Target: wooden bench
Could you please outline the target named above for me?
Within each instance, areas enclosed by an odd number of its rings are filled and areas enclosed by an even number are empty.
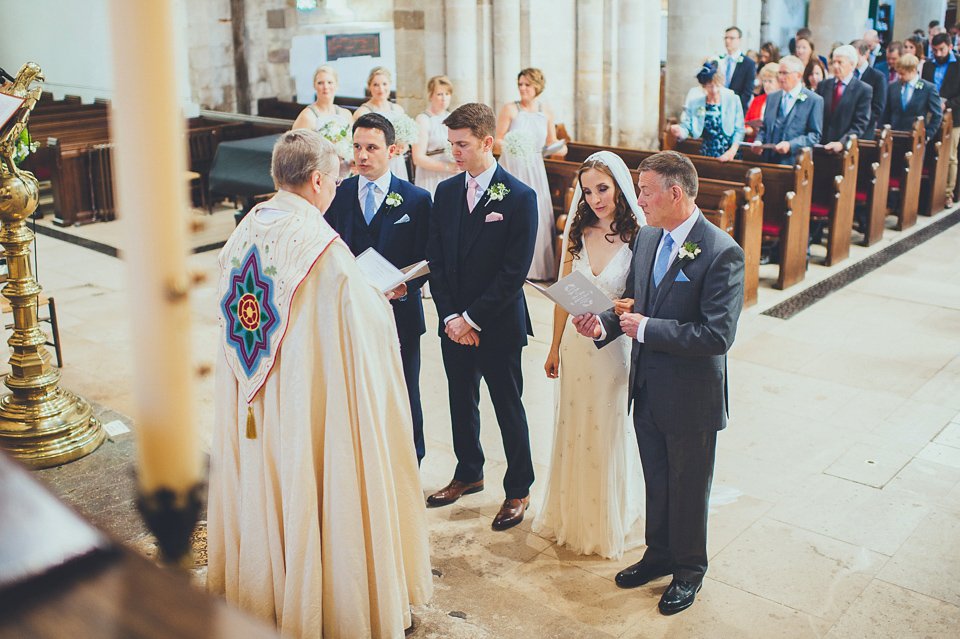
[[[918,212],[924,154],[924,142],[925,138],[924,121],[923,117],[918,117],[911,131],[891,131],[893,141],[889,187],[890,195],[899,194],[899,200],[894,208],[889,205],[892,198],[888,202],[888,208],[898,219],[896,230],[904,230],[913,226],[916,222]]]
[[[886,125],[883,129],[878,129],[876,140],[859,140],[859,160],[856,199],[857,205],[864,207],[862,246],[871,246],[882,238],[886,218],[888,211],[887,204],[889,193],[889,185],[892,162],[893,136],[890,125]]]
[[[827,226],[827,254],[824,264],[831,267],[849,257],[854,215],[859,157],[858,139],[852,135],[841,153],[830,153],[819,144],[813,150],[814,180],[811,207],[811,219]]]
[[[945,109],[941,124],[936,136],[926,145],[922,175],[919,213],[926,216],[930,216],[943,210],[946,205],[946,189],[949,167],[949,161],[951,145],[956,145],[957,141],[953,139],[952,134],[953,125],[951,109]]]

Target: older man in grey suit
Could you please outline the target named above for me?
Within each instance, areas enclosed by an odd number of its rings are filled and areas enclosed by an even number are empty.
[[[630,394],[646,486],[646,550],[641,561],[619,572],[615,583],[624,588],[640,586],[660,576],[674,576],[658,605],[663,614],[674,614],[692,605],[707,569],[707,510],[714,465],[717,432],[725,427],[727,412],[726,354],[733,343],[743,300],[744,280],[744,253],[731,237],[706,220],[694,203],[698,188],[697,172],[688,157],[669,151],[650,156],[640,166],[638,202],[645,212],[648,226],[642,227],[635,241],[633,268],[627,280],[625,296],[633,295],[633,312],[578,315],[573,321],[579,333],[597,340],[600,348],[625,332],[633,341]]]
[[[810,147],[820,141],[822,132],[823,110],[823,98],[803,86],[801,80],[804,66],[800,59],[794,56],[786,56],[780,60],[778,76],[781,90],[768,95],[762,123],[754,142],[775,145],[773,149],[762,150],[759,146],[753,149],[755,153],[763,153],[762,161],[770,163],[785,164],[793,164],[799,148]]]

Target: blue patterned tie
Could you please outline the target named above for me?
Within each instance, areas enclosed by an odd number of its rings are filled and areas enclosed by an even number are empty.
[[[654,278],[655,286],[659,286],[668,269],[670,255],[672,251],[673,241],[672,236],[666,232],[662,246],[658,254],[654,269]]]
[[[731,81],[734,67],[733,58],[730,54],[727,57],[727,69],[725,81],[725,87],[729,88]]]
[[[374,197],[376,186],[373,182],[368,182],[363,211],[364,218],[368,227],[376,213],[375,195]]]
[[[912,97],[912,86],[909,84],[905,84],[902,89],[901,98],[902,108],[905,112]]]

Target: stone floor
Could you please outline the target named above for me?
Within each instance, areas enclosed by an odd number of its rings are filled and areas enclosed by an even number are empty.
[[[530,532],[530,519],[508,532],[491,531],[490,524],[502,498],[503,453],[489,401],[484,395],[482,438],[487,456],[488,490],[429,513],[436,593],[431,604],[417,609],[417,637],[698,637],[871,638],[960,636],[960,225],[956,225],[785,321],[761,313],[801,290],[773,291],[774,267],[763,267],[759,305],[745,311],[730,358],[731,414],[729,429],[720,433],[714,492],[709,533],[710,570],[695,606],[674,617],[662,617],[655,606],[668,580],[627,592],[612,583],[616,571],[640,557],[636,550],[617,562],[576,555]],[[131,348],[123,261],[40,234],[37,243],[40,283],[56,298],[65,363],[61,384],[95,402],[106,419],[123,418],[135,431]],[[55,490],[115,537],[146,550],[150,544],[131,507],[132,433],[116,437],[83,461],[39,473]],[[538,478],[531,492],[535,513],[549,471],[554,384],[541,369],[548,349],[552,306],[533,291],[527,292],[537,336],[524,351],[525,399]],[[446,484],[454,469],[444,377],[436,334],[430,329],[423,340],[423,391],[428,452],[421,471],[425,493]],[[215,286],[216,250],[190,256],[191,267],[210,273],[210,281],[195,291],[193,347],[197,364],[212,362],[216,343]],[[212,376],[197,377],[197,415],[206,442],[212,419]],[[121,221],[70,230],[99,242],[122,247]],[[806,285],[842,269],[820,266],[816,247]],[[905,236],[889,230],[878,248],[852,250],[853,262]],[[213,226],[227,228],[224,211],[210,218]],[[427,302],[428,325],[436,326],[435,309]]]

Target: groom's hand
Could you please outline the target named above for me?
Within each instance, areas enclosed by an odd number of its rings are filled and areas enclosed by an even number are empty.
[[[469,332],[473,330],[471,326],[464,320],[462,316],[458,316],[451,319],[445,326],[445,334],[453,341],[460,343],[462,338]]]
[[[462,337],[457,340],[459,344],[463,345],[472,346],[479,346],[479,335],[474,329],[470,328]]]
[[[600,323],[598,317],[590,313],[575,316],[572,320],[572,322],[579,334],[592,339],[597,339],[602,335]]]
[[[620,323],[622,331],[632,339],[636,339],[640,322],[644,319],[644,315],[637,313],[625,313],[620,316]]]

